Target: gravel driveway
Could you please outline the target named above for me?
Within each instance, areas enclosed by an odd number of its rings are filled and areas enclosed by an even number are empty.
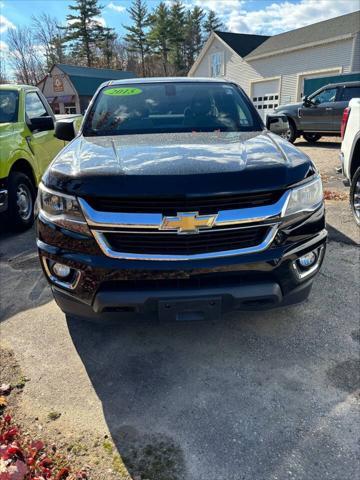
[[[172,324],[123,323],[98,326],[65,318],[53,302],[38,265],[34,245],[34,231],[15,236],[5,232],[0,234],[1,336],[2,343],[12,349],[29,381],[24,390],[21,406],[24,412],[42,421],[51,409],[62,413],[55,428],[70,436],[77,432],[90,432],[94,436],[111,435],[129,471],[142,480],[212,480],[355,479],[359,471],[359,339],[359,266],[358,231],[351,218],[346,200],[327,202],[330,239],[323,268],[315,283],[310,299],[300,306],[260,313],[237,313],[226,316],[222,321]],[[321,170],[327,190],[348,192],[335,172],[339,143],[335,141],[321,142],[313,148],[298,140],[297,145],[310,155]],[[100,478],[110,479],[110,470]]]

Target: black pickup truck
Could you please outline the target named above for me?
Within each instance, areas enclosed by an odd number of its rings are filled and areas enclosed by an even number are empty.
[[[274,112],[285,114],[289,122],[289,127],[284,137],[293,143],[301,134],[310,143],[314,143],[319,140],[322,136],[340,136],[342,118],[344,109],[347,107],[351,99],[360,97],[360,82],[345,82],[330,84],[321,88],[312,94],[303,98],[302,102],[298,103],[283,105],[276,108]]]
[[[266,129],[251,102],[237,85],[220,80],[176,78],[108,82],[100,87],[88,109],[79,133],[75,136],[73,125],[70,121],[56,122],[56,136],[64,140],[72,140],[55,159],[44,176],[38,193],[38,247],[42,266],[60,308],[69,315],[97,318],[146,315],[163,319],[187,320],[216,317],[230,310],[269,308],[297,303],[307,298],[324,257],[326,236],[321,179],[311,160],[278,134],[288,128],[281,115],[268,117]]]

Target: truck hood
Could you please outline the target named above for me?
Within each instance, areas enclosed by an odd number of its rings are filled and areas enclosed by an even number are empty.
[[[92,195],[97,196],[203,194],[249,191],[261,191],[284,188],[300,181],[315,169],[309,158],[284,139],[263,130],[262,132],[232,132],[184,133],[91,137],[79,136],[60,152],[44,176],[43,181],[48,187],[79,195]]]
[[[294,103],[283,105],[280,106],[275,109],[275,112],[289,111],[297,113],[299,108],[303,106],[303,103],[301,102],[297,103]]]

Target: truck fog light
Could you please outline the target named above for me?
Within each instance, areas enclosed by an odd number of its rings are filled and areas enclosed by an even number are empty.
[[[61,278],[65,278],[69,276],[71,272],[71,268],[69,266],[59,263],[54,263],[52,266],[53,273],[58,277]]]
[[[313,265],[315,262],[317,258],[317,255],[314,253],[316,252],[310,252],[302,256],[298,259],[298,261],[301,267],[306,268],[307,268]]]

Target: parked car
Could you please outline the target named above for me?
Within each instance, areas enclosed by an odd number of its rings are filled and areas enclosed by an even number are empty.
[[[9,223],[14,229],[21,230],[31,226],[34,219],[33,213],[37,187],[46,168],[58,152],[64,147],[65,143],[54,136],[55,128],[55,117],[46,99],[37,87],[23,85],[0,85],[0,136],[1,146],[0,169],[0,214],[7,215]]]
[[[301,135],[310,143],[314,143],[319,140],[322,136],[340,136],[340,132],[342,116],[344,110],[348,105],[350,100],[355,97],[360,97],[360,82],[347,82],[343,83],[330,84],[321,88],[312,94],[303,98],[302,102],[280,106],[275,109],[275,112],[282,113],[287,116],[289,123],[289,128],[285,136],[292,144]]]
[[[90,105],[80,131],[76,137],[71,123],[57,122],[55,135],[62,140],[72,140],[56,158],[45,174],[39,189],[38,246],[41,263],[58,305],[67,314],[96,318],[111,316],[145,314],[166,319],[194,319],[217,316],[229,310],[277,307],[300,302],[307,298],[324,257],[326,237],[322,186],[319,174],[310,158],[277,134],[287,129],[286,117],[281,115],[269,116],[267,120],[270,131],[265,128],[255,108],[242,90],[236,84],[214,79],[143,79],[109,82],[101,86]]]
[[[348,185],[350,185],[350,204],[356,222],[360,226],[360,98],[353,98],[350,102],[348,107],[344,110],[341,129],[342,142],[341,147],[340,158],[342,165],[342,170]]]

